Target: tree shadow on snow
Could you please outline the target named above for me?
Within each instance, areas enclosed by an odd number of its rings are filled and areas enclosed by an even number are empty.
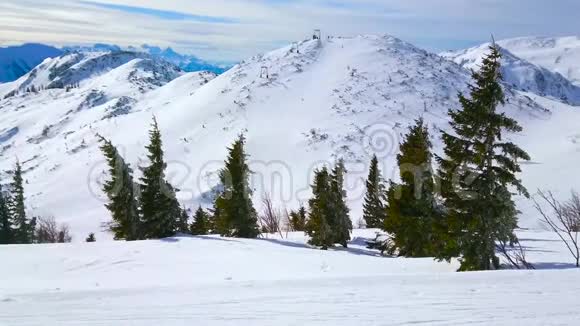
[[[345,252],[350,254],[366,256],[379,257],[384,257],[378,251],[364,248],[351,247],[354,246],[365,246],[368,239],[357,237],[349,242],[349,247],[345,248],[337,246],[329,249],[329,251]],[[274,239],[260,238],[258,240],[293,248],[319,250],[318,248],[309,245],[304,243],[296,242],[289,241],[280,239]]]
[[[532,263],[535,269],[538,270],[554,270],[573,269],[578,269],[578,267],[574,266],[576,265],[571,263],[551,262],[542,262],[538,263]]]
[[[159,240],[163,242],[174,243],[180,242],[183,239],[196,239],[212,241],[216,241],[231,242],[240,243],[240,241],[228,238],[225,238],[217,236],[196,236],[185,234],[180,234],[173,237],[165,238]]]

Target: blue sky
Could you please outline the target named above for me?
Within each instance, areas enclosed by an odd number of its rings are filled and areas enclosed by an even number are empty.
[[[315,0],[1,0],[0,5],[0,45],[38,42],[59,45],[110,43],[122,46],[148,44],[172,47],[179,51],[198,55],[206,59],[221,61],[237,61],[252,55],[278,47],[282,44],[306,38],[316,28],[322,29],[325,34],[348,36],[359,34],[391,34],[432,51],[461,48],[487,41],[492,32],[498,39],[529,35],[552,36],[576,35],[580,33],[580,0]]]

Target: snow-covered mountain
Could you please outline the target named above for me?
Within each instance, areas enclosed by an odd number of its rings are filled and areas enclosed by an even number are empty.
[[[519,57],[533,63],[559,73],[566,78],[580,87],[580,36],[570,36],[568,37],[525,37],[503,40],[498,42],[499,45],[513,53]]]
[[[24,76],[13,82],[0,84],[0,97],[10,97],[16,94],[32,90],[73,88],[86,81],[92,82],[95,78],[100,76],[137,59],[131,71],[126,72],[126,78],[120,80],[121,84],[129,83],[140,88],[142,94],[153,87],[158,87],[172,80],[181,74],[179,68],[162,60],[155,59],[141,53],[120,51],[122,52],[82,52],[68,53],[53,59],[47,59]],[[139,71],[147,73],[139,75]]]
[[[536,94],[542,96],[553,98],[574,105],[580,105],[580,86],[575,85],[559,73],[537,65],[520,58],[515,55],[508,50],[500,46],[500,51],[502,55],[502,73],[505,82],[515,89]],[[449,59],[466,68],[474,70],[478,70],[485,54],[489,52],[490,42],[482,45],[464,50],[448,52],[440,54],[445,58]]]
[[[47,58],[61,55],[62,51],[56,48],[50,46],[39,44],[25,44],[20,46],[6,47],[0,47],[0,83],[12,81],[17,79],[27,73]]]
[[[127,51],[145,53],[155,58],[163,59],[177,66],[186,72],[209,71],[218,74],[222,73],[229,69],[232,65],[228,63],[214,63],[205,61],[193,55],[182,54],[175,51],[169,47],[164,49],[156,46],[146,45],[146,44],[139,47],[130,46],[125,48],[120,47],[116,45],[102,44],[96,44],[92,46],[71,46],[63,48],[65,51],[74,52],[112,52]]]
[[[179,73],[159,61],[138,57],[124,63],[109,60],[93,75],[77,69],[82,60],[59,72],[59,76],[81,81],[79,88],[42,90],[38,93],[22,93],[0,101],[0,171],[11,169],[17,156],[24,166],[31,213],[49,215],[70,224],[79,240],[90,232],[99,231],[101,223],[109,219],[100,189],[106,168],[95,134],[99,133],[115,142],[138,175],[137,166],[143,165],[151,118],[155,115],[162,130],[170,180],[180,191],[178,196],[186,206],[192,207],[207,200],[207,194],[215,185],[229,146],[240,133],[246,133],[255,203],[259,206],[262,195],[270,193],[278,205],[292,208],[309,198],[309,186],[314,169],[322,164],[331,164],[339,157],[347,160],[349,201],[355,223],[360,216],[368,160],[374,153],[380,157],[386,178],[396,177],[395,156],[407,125],[421,116],[429,123],[436,152],[442,150],[437,130],[448,128],[447,109],[458,107],[457,91],[466,91],[470,78],[469,71],[451,61],[389,36],[360,36],[352,38],[335,38],[305,41],[245,60],[220,76],[209,73],[189,73],[167,82]],[[506,113],[517,118],[525,128],[524,134],[512,137],[529,151],[535,164],[525,165],[524,182],[531,190],[541,187],[569,190],[580,155],[579,111],[564,103],[507,87],[508,103],[504,108]],[[46,75],[54,65],[48,60],[36,69],[36,78],[29,74],[19,81],[34,80]],[[526,215],[522,220],[525,226],[535,226],[535,218]],[[528,200],[521,199],[519,206],[525,213],[529,213]],[[138,83],[132,82],[132,76],[140,76]],[[561,162],[557,157],[567,157],[567,162]],[[155,74],[151,70],[159,70],[165,73]]]
[[[162,59],[177,66],[182,70],[186,72],[208,71],[219,74],[231,68],[232,63],[225,63],[209,62],[201,59],[193,55],[181,54],[170,48],[163,49],[155,46],[143,45],[139,47],[133,47],[131,46],[123,48],[116,45],[102,44],[96,44],[89,46],[68,46],[61,49],[52,46],[41,44],[26,44],[19,46],[15,46],[0,48],[0,83],[5,83],[14,81],[25,75],[46,59],[58,57],[66,53],[73,54],[83,57],[88,57],[105,53],[112,53],[116,54],[130,52],[148,56],[155,59]]]

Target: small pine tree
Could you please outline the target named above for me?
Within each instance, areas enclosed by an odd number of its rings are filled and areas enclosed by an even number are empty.
[[[309,217],[306,226],[306,232],[310,238],[308,243],[314,246],[322,247],[321,249],[326,250],[334,245],[334,239],[328,215],[331,203],[330,192],[331,194],[330,183],[330,175],[327,168],[325,167],[316,171],[313,185],[312,186],[313,197],[309,201]]]
[[[385,188],[381,177],[381,173],[378,166],[378,160],[375,154],[371,161],[371,163],[368,178],[366,182],[366,193],[363,206],[363,218],[367,228],[382,228],[385,220],[386,214],[384,201],[385,199]]]
[[[206,235],[210,234],[211,228],[210,218],[209,214],[205,212],[201,206],[200,206],[196,212],[194,216],[194,220],[191,226],[191,233],[194,235]]]
[[[25,199],[21,164],[17,161],[15,168],[12,182],[10,188],[11,192],[9,204],[9,210],[11,217],[14,231],[13,234],[14,235],[13,240],[15,243],[24,244],[32,243],[34,238],[34,229],[35,225],[28,220],[25,209]]]
[[[530,160],[529,155],[515,144],[503,140],[503,132],[519,132],[523,130],[516,121],[497,111],[497,107],[504,104],[504,94],[501,84],[500,50],[495,46],[490,47],[491,53],[484,58],[480,71],[472,73],[476,85],[470,85],[470,98],[459,95],[462,110],[450,110],[452,133],[442,132],[445,157],[438,159],[442,181],[442,194],[446,208],[445,249],[437,256],[448,260],[455,256],[460,255],[461,266],[459,271],[488,270],[499,268],[499,258],[495,255],[496,242],[501,241],[507,242],[516,241],[514,230],[517,225],[517,211],[509,187],[528,197],[526,190],[515,175],[521,171],[518,160]]]
[[[400,151],[397,158],[401,181],[400,185],[391,183],[388,193],[388,200],[387,217],[384,224],[384,230],[393,236],[392,240],[400,255],[410,257],[426,257],[434,254],[434,247],[437,243],[434,234],[435,223],[437,222],[438,211],[434,191],[434,178],[432,168],[431,144],[428,130],[422,119],[418,119],[415,124],[409,128],[409,132],[400,147]]]
[[[143,175],[141,181],[140,203],[142,216],[143,234],[145,238],[163,238],[173,236],[175,233],[176,224],[182,213],[179,204],[176,199],[175,190],[165,179],[165,173],[166,165],[164,157],[161,134],[156,120],[154,117],[150,134],[150,143],[147,147],[149,163],[147,167],[142,168]]]
[[[307,220],[307,214],[306,209],[303,205],[296,211],[291,211],[289,215],[290,219],[290,225],[292,230],[295,231],[305,231],[306,224]]]
[[[330,179],[331,202],[329,215],[330,217],[330,225],[332,230],[334,243],[337,243],[346,248],[348,243],[350,240],[350,234],[353,228],[352,222],[349,216],[349,209],[346,203],[346,192],[344,188],[344,176],[346,172],[344,163],[341,159],[336,165],[332,172]]]
[[[97,136],[102,143],[101,150],[106,158],[109,168],[110,180],[103,185],[103,190],[110,201],[105,206],[111,213],[113,221],[108,226],[109,230],[113,233],[115,240],[123,239],[130,241],[141,239],[141,223],[139,214],[138,203],[136,192],[136,186],[133,180],[132,170],[112,143],[101,136]]]
[[[177,225],[176,232],[184,234],[190,233],[190,229],[188,219],[189,221],[189,216],[186,209],[182,207],[180,216],[177,222]]]
[[[216,211],[218,211],[218,222],[222,235],[243,238],[256,238],[260,233],[258,223],[257,213],[253,205],[251,198],[252,192],[249,185],[249,177],[251,173],[247,164],[247,156],[245,152],[245,138],[241,134],[239,138],[229,149],[229,154],[225,163],[225,167],[220,174],[221,187],[223,190],[216,200]]]
[[[88,237],[86,238],[86,242],[90,243],[92,242],[96,242],[96,238],[94,233],[90,233]]]
[[[12,225],[8,203],[2,188],[2,186],[0,183],[0,244],[8,244],[12,243],[13,239],[12,240],[13,234]]]

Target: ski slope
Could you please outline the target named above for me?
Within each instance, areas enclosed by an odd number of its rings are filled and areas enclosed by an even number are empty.
[[[495,325],[575,325],[580,318],[577,302],[580,285],[580,271],[570,268],[564,246],[549,232],[522,231],[518,234],[528,253],[528,258],[538,269],[534,271],[510,271],[455,273],[458,264],[439,263],[429,259],[384,258],[363,247],[364,239],[373,237],[373,230],[356,230],[349,250],[339,249],[324,251],[307,248],[303,234],[290,233],[287,240],[272,236],[268,239],[249,240],[208,237],[180,237],[157,241],[123,242],[101,242],[80,244],[0,246],[0,261],[10,262],[10,268],[0,268],[0,324],[8,326],[65,325],[229,325]]]

